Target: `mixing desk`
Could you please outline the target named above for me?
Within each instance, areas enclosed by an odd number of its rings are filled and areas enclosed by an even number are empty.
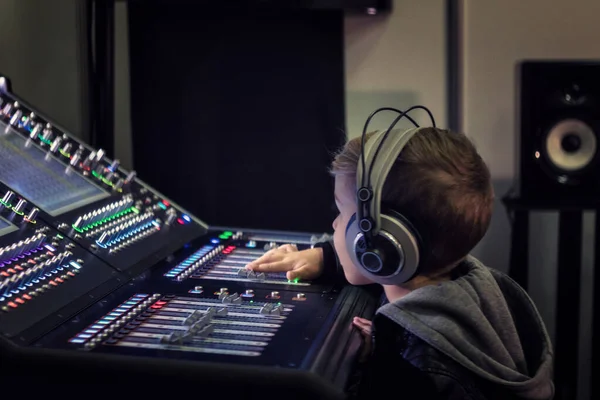
[[[111,384],[140,390],[137,379],[153,380],[153,388],[200,382],[204,390],[218,389],[225,378],[236,383],[227,392],[235,397],[250,398],[284,394],[288,397],[342,398],[363,340],[350,323],[354,316],[372,317],[376,300],[361,290],[331,281],[289,281],[284,273],[256,273],[244,267],[271,249],[290,242],[303,251],[316,241],[312,234],[210,227],[118,164],[99,149],[94,149],[72,136],[11,93],[7,79],[0,76],[0,336],[1,377],[26,386],[33,377],[47,388],[75,374],[86,376],[83,382],[100,388]]]

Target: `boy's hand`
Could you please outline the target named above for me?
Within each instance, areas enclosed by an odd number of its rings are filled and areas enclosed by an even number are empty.
[[[369,356],[371,352],[372,344],[372,322],[366,319],[358,317],[354,317],[353,321],[353,325],[358,328],[363,337],[365,345],[361,354],[360,358],[360,362],[365,362]]]
[[[308,280],[316,278],[321,274],[323,267],[323,252],[321,248],[316,248],[299,251],[295,245],[286,244],[275,249],[269,251],[256,260],[248,264],[245,268],[258,272],[287,272],[286,276],[290,281],[298,278]]]

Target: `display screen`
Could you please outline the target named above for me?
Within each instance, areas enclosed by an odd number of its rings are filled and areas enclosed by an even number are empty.
[[[14,231],[18,229],[17,227],[6,220],[4,218],[0,217],[0,237],[6,234]]]
[[[65,173],[67,165],[61,162],[53,156],[47,157],[45,151],[10,128],[6,131],[7,125],[0,121],[0,181],[50,215],[56,216],[109,196],[110,194],[75,171]]]

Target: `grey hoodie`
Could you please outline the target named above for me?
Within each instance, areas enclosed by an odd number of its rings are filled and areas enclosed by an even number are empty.
[[[551,343],[543,322],[534,304],[525,291],[506,275],[486,267],[473,257],[468,257],[463,265],[466,273],[453,280],[415,290],[397,301],[382,306],[377,312],[384,315],[483,379],[509,390],[524,399],[551,399],[554,393],[552,360],[553,354]]]

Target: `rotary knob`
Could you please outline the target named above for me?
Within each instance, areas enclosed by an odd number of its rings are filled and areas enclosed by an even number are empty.
[[[120,162],[119,160],[114,160],[110,165],[109,169],[114,172],[115,171],[119,168]]]
[[[15,196],[15,194],[13,191],[9,190],[8,190],[3,197],[1,201],[4,204],[8,206],[12,205],[11,204],[11,202]]]
[[[58,150],[63,140],[62,137],[57,137],[52,143],[50,149],[51,152],[54,153]]]
[[[43,133],[42,137],[45,141],[49,141],[51,140],[53,135],[52,128],[51,124],[48,123],[43,131]]]
[[[39,136],[38,135],[42,130],[42,125],[41,123],[37,123],[32,130],[29,136],[30,136],[31,139],[35,139]]]
[[[22,116],[22,111],[18,110],[12,115],[12,116],[10,120],[10,125],[15,126],[17,125],[19,121]]]
[[[35,222],[36,218],[39,213],[39,209],[36,207],[35,207],[31,209],[25,218],[28,222],[33,223]]]
[[[19,199],[18,203],[17,204],[13,209],[16,213],[22,213],[27,204],[27,201],[23,199]]]

